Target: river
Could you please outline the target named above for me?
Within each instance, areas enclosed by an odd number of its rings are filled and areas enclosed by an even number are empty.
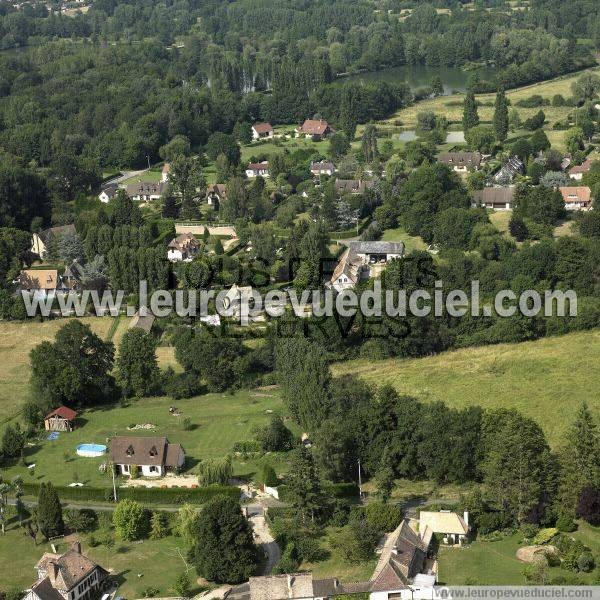
[[[444,94],[449,95],[455,91],[465,92],[468,78],[471,73],[477,73],[482,80],[490,79],[496,74],[497,70],[491,67],[484,67],[471,71],[463,71],[457,68],[422,66],[403,66],[380,70],[380,71],[360,73],[340,78],[340,82],[352,81],[367,82],[377,81],[400,82],[406,82],[413,91],[430,85],[432,80],[436,76],[440,76],[444,89]]]

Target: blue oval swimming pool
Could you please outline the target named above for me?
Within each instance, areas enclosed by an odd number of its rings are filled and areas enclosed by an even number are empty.
[[[101,456],[106,453],[107,447],[101,444],[80,444],[76,449],[77,455],[84,457],[96,457]]]

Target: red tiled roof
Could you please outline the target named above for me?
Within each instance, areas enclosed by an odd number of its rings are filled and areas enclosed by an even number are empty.
[[[321,135],[325,133],[329,129],[329,125],[327,121],[321,120],[316,120],[306,119],[300,128],[301,132],[312,135]]]
[[[569,174],[573,175],[574,174],[587,173],[590,169],[592,162],[591,158],[587,158],[581,165],[577,165],[573,167],[569,170]]]
[[[264,162],[256,163],[249,163],[247,169],[248,170],[259,171],[264,170],[268,170],[269,168],[269,162],[267,161],[262,161]]]
[[[270,123],[257,123],[252,126],[252,127],[256,132],[258,134],[262,134],[267,133],[274,130]]]
[[[65,406],[60,406],[52,411],[47,415],[46,415],[45,419],[48,419],[54,416],[58,416],[67,420],[72,421],[77,417],[77,411],[71,409]]]
[[[589,203],[591,199],[591,188],[583,186],[585,187],[561,187],[559,188],[562,195],[565,203],[580,202]]]

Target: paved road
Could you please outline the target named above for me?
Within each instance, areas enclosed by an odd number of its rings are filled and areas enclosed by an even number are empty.
[[[124,171],[118,176],[107,181],[103,185],[105,186],[109,184],[119,184],[128,179],[139,176],[148,171],[148,167],[144,169],[135,171]]]

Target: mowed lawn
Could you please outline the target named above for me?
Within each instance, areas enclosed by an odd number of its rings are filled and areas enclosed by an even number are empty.
[[[441,401],[458,408],[475,405],[490,409],[499,407],[514,408],[537,421],[543,429],[551,446],[556,447],[582,401],[586,400],[594,413],[600,418],[600,397],[598,393],[598,365],[600,361],[600,329],[516,344],[505,344],[463,349],[417,359],[389,359],[380,361],[358,360],[334,364],[333,375],[355,374],[373,384],[391,384],[401,393],[411,395],[422,401]]]
[[[519,532],[497,541],[484,541],[476,540],[466,547],[460,548],[441,547],[438,556],[439,571],[438,578],[441,585],[523,585],[527,582],[522,572],[526,564],[516,559],[516,553],[519,548],[525,545]],[[579,540],[591,549],[592,553],[597,557],[600,550],[600,528],[593,527],[583,521],[578,521],[578,530],[567,535]],[[548,575],[550,579],[560,576],[574,576],[588,584],[596,583],[597,570],[590,573],[573,573],[556,566],[548,569]]]
[[[61,433],[57,440],[49,441],[44,433],[34,445],[25,448],[25,459],[28,464],[35,464],[33,477],[26,466],[17,463],[4,470],[8,478],[18,474],[24,477],[26,481],[51,481],[58,486],[77,482],[89,485],[110,487],[111,482],[108,476],[99,472],[99,465],[105,461],[106,457],[90,458],[76,456],[76,446],[82,443],[95,443],[108,445],[108,441],[116,435],[153,436],[167,436],[169,441],[183,444],[191,473],[198,461],[207,458],[220,458],[230,453],[235,442],[253,439],[255,430],[267,423],[272,412],[283,412],[282,403],[276,390],[260,389],[252,391],[245,390],[232,394],[208,394],[189,399],[175,401],[167,397],[147,398],[133,401],[127,406],[114,405],[84,411],[81,416],[81,426],[70,433]],[[237,460],[234,464],[235,474],[252,476],[256,469],[256,463]],[[152,424],[153,429],[128,430],[129,426]],[[186,416],[191,421],[192,429],[187,431],[183,430],[183,420]],[[171,405],[176,405],[180,416],[175,416],[168,411]],[[270,457],[274,467],[279,468],[276,457]]]
[[[42,322],[0,322],[0,424],[18,413],[29,395],[29,381],[30,373],[29,352],[42,341],[52,341],[58,331],[69,319],[55,319]],[[89,324],[94,332],[102,338],[106,338],[113,322],[113,318],[105,317],[90,317],[79,319],[84,323]]]
[[[159,596],[166,597],[176,596],[174,585],[177,576],[187,568],[184,561],[186,554],[185,544],[181,538],[172,536],[159,540],[144,540],[140,542],[124,542],[117,539],[114,548],[110,549],[103,545],[92,548],[89,544],[90,533],[80,536],[84,553],[108,570],[119,585],[118,595],[128,598],[142,598],[145,589],[152,587],[159,589]],[[0,583],[4,589],[19,588],[28,589],[36,579],[35,565],[44,552],[53,552],[49,543],[38,541],[37,545],[13,522],[8,527],[6,534],[0,537]],[[59,552],[64,552],[70,547],[67,540],[53,540]],[[188,572],[191,581],[195,583],[197,575],[192,567]],[[100,539],[105,533],[90,534]]]

